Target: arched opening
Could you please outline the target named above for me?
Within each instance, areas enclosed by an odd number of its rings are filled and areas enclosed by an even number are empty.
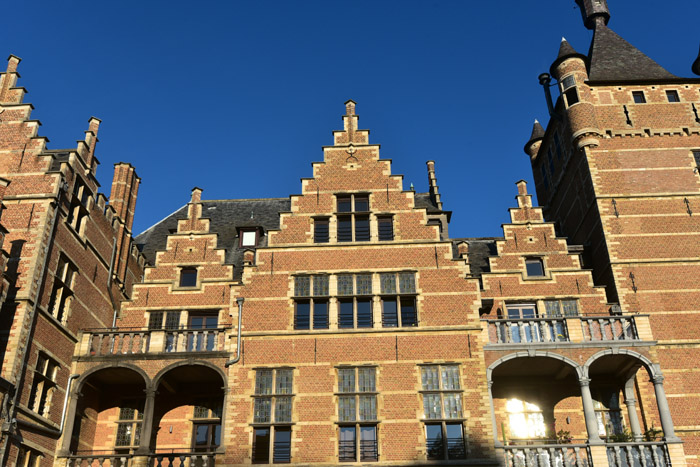
[[[150,442],[151,450],[164,465],[179,465],[182,456],[187,456],[191,466],[203,465],[205,460],[212,465],[214,454],[221,449],[225,401],[225,379],[220,371],[204,364],[185,364],[166,369],[156,380],[156,393],[153,418],[154,422]]]

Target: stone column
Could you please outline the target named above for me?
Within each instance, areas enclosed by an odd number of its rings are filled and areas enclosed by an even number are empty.
[[[642,437],[641,426],[637,415],[636,406],[636,401],[634,389],[634,376],[632,376],[626,383],[624,388],[625,404],[627,406],[628,416],[630,424],[630,428],[636,442],[642,441]]]
[[[496,417],[494,404],[492,392],[493,381],[489,380],[488,383],[488,389],[489,405],[490,411],[493,430],[494,444],[496,448],[502,447],[504,445],[499,441],[498,434],[498,430]]]
[[[657,374],[652,380],[654,387],[658,410],[665,440],[669,442],[676,442],[680,441],[678,437],[675,434],[673,423],[665,392],[663,385],[664,378],[662,374]]]
[[[603,442],[600,438],[598,432],[598,427],[592,398],[590,390],[590,385],[591,379],[584,377],[579,379],[583,409],[588,436],[588,443],[592,445],[595,444],[603,444]]]
[[[150,454],[150,445],[153,423],[155,398],[157,391],[153,389],[145,389],[146,397],[144,407],[143,420],[141,423],[141,429],[139,446],[135,452],[136,455],[145,456]]]
[[[70,446],[72,439],[72,435],[74,428],[79,398],[82,396],[78,389],[72,389],[69,402],[65,417],[64,429],[63,429],[61,446],[57,453],[58,457],[70,455]]]

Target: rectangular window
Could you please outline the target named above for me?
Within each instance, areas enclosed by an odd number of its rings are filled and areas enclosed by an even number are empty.
[[[679,93],[675,90],[667,90],[666,93],[667,98],[669,103],[675,103],[680,102]]]
[[[342,274],[337,276],[338,292],[338,327],[342,329],[353,328],[371,328],[373,325],[372,308],[372,279],[370,274],[359,274],[355,275],[347,274]]]
[[[696,166],[696,167],[700,169],[700,150],[693,150],[692,152]]]
[[[314,218],[314,243],[329,243],[329,218]]]
[[[546,300],[544,301],[547,317],[555,318],[557,317],[578,316],[578,312],[577,301],[573,299],[566,300]]]
[[[179,287],[197,287],[197,269],[192,267],[184,267],[186,268],[181,268],[180,272],[180,276]]]
[[[540,258],[525,258],[526,275],[529,277],[544,277],[544,269],[543,260]]]
[[[193,450],[210,452],[215,450],[221,445],[221,420],[222,410],[221,401],[214,399],[203,399],[196,402],[193,413]]]
[[[337,207],[337,236],[338,242],[369,241],[370,237],[369,206],[369,196],[365,194],[352,194],[348,195],[336,195]]]
[[[20,446],[16,463],[16,467],[36,467],[40,465],[41,460],[42,456],[39,452],[25,446]]]
[[[460,387],[459,369],[457,365],[427,365],[421,367],[421,378],[424,410],[426,443],[426,455],[429,460],[466,459],[466,450],[462,423],[454,420],[462,418],[462,395]]]
[[[257,246],[257,240],[258,236],[257,234],[257,230],[241,230],[240,235],[240,247],[244,247],[253,248]]]
[[[599,436],[606,438],[623,433],[624,427],[619,398],[619,392],[611,388],[601,388],[594,392],[594,407],[598,426]]]
[[[59,367],[57,362],[42,352],[40,352],[37,358],[34,373],[34,377],[28,405],[31,410],[44,417],[48,417],[50,409],[53,394],[56,387],[56,378]]]
[[[312,276],[295,276],[295,319],[294,323],[295,329],[328,329],[329,325],[328,307],[329,307],[329,275],[316,275]]]
[[[555,174],[555,169],[554,160],[551,148],[549,148],[548,151],[548,158],[549,170],[551,174]]]
[[[389,216],[377,216],[378,226],[378,239],[381,241],[390,241],[394,240],[393,217]]]
[[[632,94],[633,98],[633,102],[637,104],[641,104],[646,103],[646,99],[645,96],[644,91],[633,91]]]
[[[339,462],[373,461],[378,460],[377,432],[377,405],[376,382],[376,369],[372,367],[347,367],[338,369],[338,406],[339,434]]]
[[[561,160],[562,156],[562,151],[560,139],[557,132],[555,131],[553,135],[553,140],[555,145],[555,149],[557,157],[557,159]]]
[[[262,369],[256,370],[254,405],[254,423],[264,425],[254,427],[253,450],[253,463],[289,463],[291,459],[291,429],[289,425],[292,419],[293,379],[293,368],[281,368],[279,369]]]
[[[71,199],[68,213],[67,222],[78,234],[83,235],[86,223],[85,220],[89,214],[90,201],[92,194],[86,186],[84,182],[78,178],[75,182],[73,193]]]
[[[549,182],[546,167],[543,163],[541,166],[541,172],[542,180],[545,190],[549,190]]]
[[[572,87],[564,92],[565,97],[567,105],[567,107],[570,107],[575,104],[579,102],[579,99],[576,87]]]
[[[123,401],[120,408],[117,422],[117,431],[115,441],[115,447],[138,447],[140,442],[141,425],[143,420],[143,401],[131,400],[133,401]]]
[[[411,272],[402,272],[398,273],[381,273],[380,278],[382,313],[382,321],[383,327],[412,327],[418,325],[416,302],[416,296],[415,273]]]
[[[70,306],[73,296],[73,284],[77,269],[64,255],[60,255],[56,271],[53,288],[48,307],[49,312],[62,324],[66,323]]]
[[[217,345],[217,339],[218,333],[216,330],[218,326],[218,312],[200,313],[191,313],[188,318],[188,328],[190,331],[187,335],[187,348],[189,352],[200,351],[211,351],[218,350]]]

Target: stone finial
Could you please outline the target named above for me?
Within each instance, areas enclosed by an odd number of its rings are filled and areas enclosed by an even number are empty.
[[[198,187],[194,187],[191,192],[191,199],[190,203],[194,204],[202,202],[201,201],[201,195],[203,190],[202,189]]]
[[[527,182],[524,180],[519,180],[516,184],[518,190],[518,194],[519,196],[523,196],[528,194],[527,189]]]
[[[354,116],[355,114],[355,110],[356,104],[353,100],[349,100],[345,102],[346,110],[346,115],[349,116]]]

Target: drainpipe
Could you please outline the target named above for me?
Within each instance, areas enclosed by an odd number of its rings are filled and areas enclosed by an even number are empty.
[[[235,358],[226,362],[224,367],[228,367],[236,363],[240,360],[241,356],[241,333],[242,317],[242,313],[244,298],[240,297],[236,301],[238,305],[238,319],[237,342],[237,354]]]
[[[117,240],[115,236],[113,239],[113,249],[110,264],[108,275],[107,284],[107,289],[108,293],[114,312],[112,325],[112,329],[116,327],[116,322],[118,313],[118,309],[115,303],[112,291],[113,276],[113,272],[115,261],[117,249]]]

